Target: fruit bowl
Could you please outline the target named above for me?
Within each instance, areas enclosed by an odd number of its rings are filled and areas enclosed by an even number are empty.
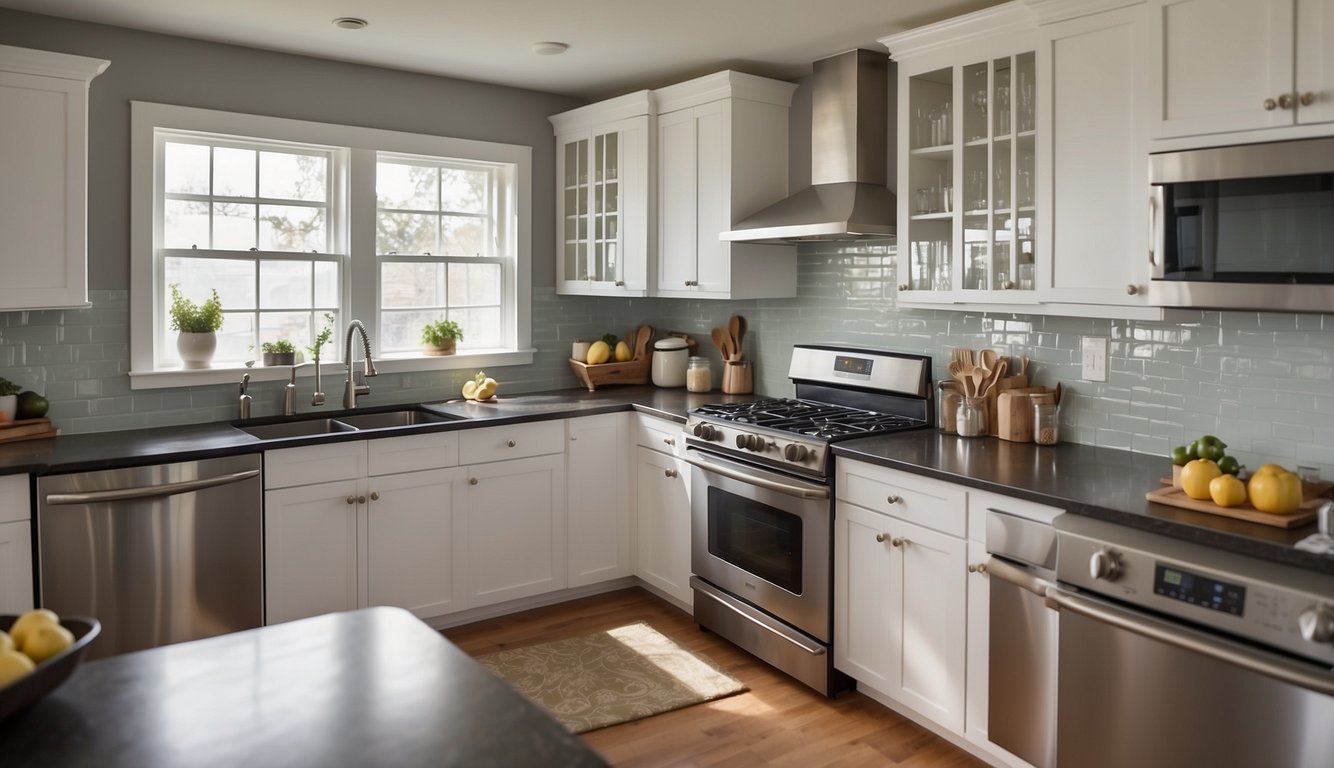
[[[87,647],[100,634],[100,624],[96,619],[77,617],[62,617],[59,623],[74,635],[75,642],[64,650],[39,664],[33,672],[0,689],[0,722],[27,708],[60,686],[73,672],[81,662]],[[0,630],[7,631],[18,617],[10,614],[0,614]]]

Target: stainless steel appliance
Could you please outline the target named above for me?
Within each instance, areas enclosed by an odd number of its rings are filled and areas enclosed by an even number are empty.
[[[1055,765],[1056,729],[1056,682],[1058,639],[1057,614],[1046,605],[1046,590],[1055,586],[1056,532],[1049,521],[1032,520],[995,509],[986,510],[986,542],[991,557],[985,567],[989,578],[988,698],[987,731],[988,739],[1037,768],[1049,768]]]
[[[1327,312],[1334,303],[1334,137],[1151,154],[1150,177],[1152,191],[1149,256],[1154,272],[1149,288],[1150,303],[1163,306]]]
[[[102,636],[89,649],[89,657],[94,658],[261,626],[263,622],[263,534],[261,460],[258,454],[170,464],[38,477],[39,603],[58,613],[93,616],[102,623]]]
[[[1218,550],[1098,520],[1066,514],[1057,519],[1058,539],[1057,574],[1061,587],[1047,592],[1060,613],[1057,762],[1064,767],[1135,766],[1142,768],[1219,765],[1327,768],[1334,757],[1334,579],[1322,574]]]
[[[794,348],[790,370],[797,397],[703,406],[692,411],[687,422],[686,458],[692,465],[691,562],[695,620],[828,696],[850,687],[851,681],[832,667],[833,497],[831,444],[839,440],[929,426],[930,357],[846,347],[801,345]]]

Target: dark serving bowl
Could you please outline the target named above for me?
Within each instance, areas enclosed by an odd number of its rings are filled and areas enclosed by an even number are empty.
[[[39,664],[33,672],[0,689],[0,720],[3,720],[35,703],[58,687],[70,676],[80,663],[87,647],[100,634],[100,624],[96,619],[79,617],[62,617],[60,623],[74,635],[75,641],[69,648]],[[18,617],[14,615],[0,614],[0,630],[8,631]]]

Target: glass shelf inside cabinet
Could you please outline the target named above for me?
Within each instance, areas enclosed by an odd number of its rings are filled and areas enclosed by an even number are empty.
[[[915,153],[936,150],[948,154],[953,141],[954,119],[953,90],[953,69],[946,68],[913,76],[909,80],[909,110],[910,150]]]

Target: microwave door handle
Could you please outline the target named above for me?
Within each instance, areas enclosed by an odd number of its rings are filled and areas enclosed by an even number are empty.
[[[1047,589],[1047,605],[1059,610],[1066,610],[1112,627],[1126,631],[1251,672],[1328,696],[1334,696],[1334,675],[1312,671],[1311,667],[1266,654],[1262,655],[1245,647],[1222,638],[1182,629],[1163,621],[1152,619],[1103,605],[1071,594],[1058,588]]]
[[[1158,210],[1163,201],[1164,195],[1162,186],[1153,185],[1151,189],[1148,205],[1148,256],[1150,265],[1154,267],[1154,277],[1162,278],[1162,267],[1158,264],[1157,249],[1159,240],[1157,229]]]
[[[253,469],[230,474],[207,478],[158,485],[81,493],[71,493],[49,494],[45,497],[45,502],[50,505],[88,504],[115,501],[158,498],[181,494],[233,483],[256,477],[260,474],[259,470]]]
[[[753,485],[804,499],[826,499],[830,496],[827,488],[790,484],[768,478],[692,456],[686,456],[685,461],[703,470]]]

